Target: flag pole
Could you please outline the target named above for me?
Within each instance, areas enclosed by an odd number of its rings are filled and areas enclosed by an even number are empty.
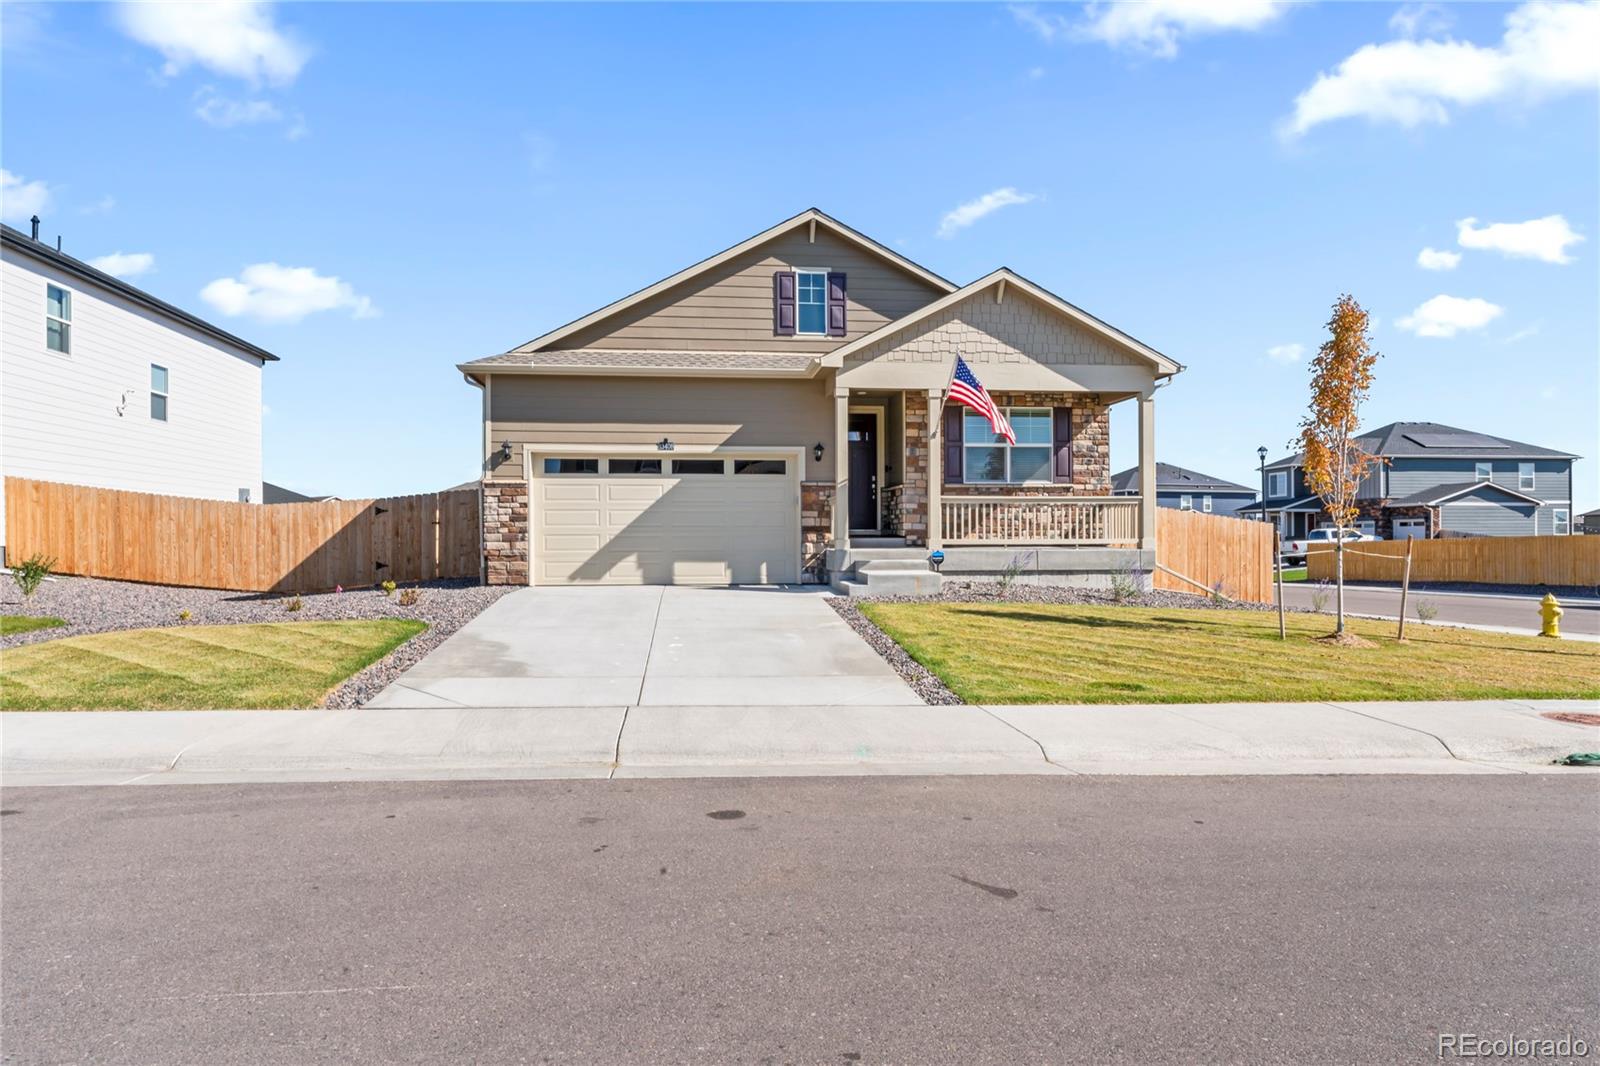
[[[935,438],[942,427],[942,415],[945,408],[950,387],[953,382],[960,359],[959,350],[957,350],[951,364],[946,384],[941,392],[938,412],[935,416],[930,418],[929,433],[930,440]]]

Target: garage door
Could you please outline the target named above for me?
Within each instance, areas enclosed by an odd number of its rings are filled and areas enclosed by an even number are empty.
[[[664,584],[709,585],[792,583],[799,581],[799,487],[795,459],[764,456],[650,456],[574,457],[535,455],[531,488],[533,536],[532,576],[535,585],[594,584]]]

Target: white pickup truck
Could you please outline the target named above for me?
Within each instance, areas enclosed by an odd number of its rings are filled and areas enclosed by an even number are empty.
[[[1309,532],[1305,537],[1282,542],[1282,557],[1285,562],[1304,564],[1309,551],[1325,548],[1332,548],[1340,539],[1347,544],[1364,541],[1373,541],[1379,538],[1356,529],[1347,528],[1342,530],[1329,527],[1322,527]]]

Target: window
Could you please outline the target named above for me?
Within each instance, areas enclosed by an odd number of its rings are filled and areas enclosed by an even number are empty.
[[[826,271],[797,271],[797,330],[798,334],[826,335],[827,317],[826,297],[827,281]]]
[[[1373,520],[1361,520],[1356,523],[1356,528],[1363,536],[1376,538],[1376,522]]]
[[[247,487],[242,487],[238,489],[238,502],[245,503],[251,502],[251,489]]]
[[[662,471],[662,461],[658,459],[613,459],[608,460],[608,473],[615,475],[659,475]]]
[[[1518,467],[1518,484],[1520,490],[1532,490],[1535,486],[1535,470],[1533,462],[1519,462]]]
[[[53,285],[47,285],[47,347],[51,350],[64,354],[70,354],[71,330],[71,292]]]
[[[150,368],[150,416],[153,420],[168,421],[168,370],[164,367],[152,364]]]
[[[739,475],[745,474],[762,475],[785,475],[787,471],[786,461],[781,459],[735,459],[734,464],[734,474]]]
[[[1186,511],[1193,510],[1193,500],[1191,495],[1180,495],[1179,505],[1179,509]]]
[[[1268,496],[1274,498],[1286,497],[1289,493],[1289,473],[1285,471],[1270,471],[1268,475]]]
[[[1202,509],[1203,513],[1212,513],[1213,509],[1213,503],[1211,495],[1206,495],[1202,497]]]
[[[545,458],[544,463],[544,473],[548,475],[581,474],[597,474],[599,470],[599,460],[591,458]]]
[[[1052,480],[1051,456],[1053,413],[1050,408],[1004,408],[1004,412],[1016,436],[1017,444],[1013,447],[994,433],[983,416],[969,411],[964,414],[963,480],[968,483],[1010,483],[1047,482]]]
[[[673,459],[672,464],[672,474],[677,475],[720,475],[724,473],[725,462],[720,459]]]
[[[1477,462],[1475,465],[1475,480],[1490,480],[1492,477],[1492,464],[1488,462]]]
[[[1553,510],[1552,516],[1553,520],[1552,532],[1556,535],[1568,535],[1570,531],[1569,509],[1558,508]]]

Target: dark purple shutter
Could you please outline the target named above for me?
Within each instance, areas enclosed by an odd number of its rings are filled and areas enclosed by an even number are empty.
[[[1053,436],[1054,446],[1053,481],[1059,483],[1070,483],[1072,478],[1071,433],[1071,407],[1055,407],[1053,411]]]
[[[846,274],[841,272],[830,272],[827,276],[827,335],[835,337],[843,337],[846,333]]]
[[[962,462],[963,428],[964,424],[963,419],[964,409],[958,405],[948,404],[944,411],[943,439],[944,443],[943,482],[947,484],[960,484],[964,482]]]
[[[779,335],[791,336],[796,334],[796,274],[791,271],[780,271],[774,273],[774,334]]]

